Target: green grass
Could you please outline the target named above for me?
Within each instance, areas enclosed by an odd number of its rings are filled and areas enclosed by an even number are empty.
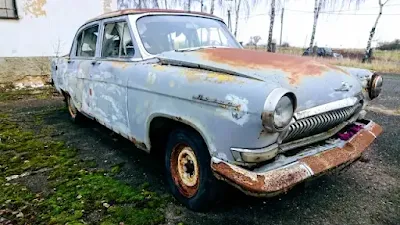
[[[33,132],[19,127],[13,120],[10,115],[0,113],[0,207],[1,217],[19,224],[83,224],[88,222],[89,215],[94,214],[98,215],[99,221],[91,222],[97,224],[118,224],[122,222],[126,224],[158,224],[164,222],[164,215],[163,208],[166,202],[166,197],[161,197],[155,193],[148,191],[145,185],[141,187],[131,187],[106,174],[118,174],[122,165],[117,165],[110,171],[87,169],[97,166],[93,161],[82,161],[77,158],[75,149],[67,147],[64,143],[41,138]],[[37,173],[47,177],[47,184],[41,184],[50,191],[48,194],[32,192],[20,178],[9,181],[5,178],[27,172],[33,173],[41,169],[47,169],[48,172]]]

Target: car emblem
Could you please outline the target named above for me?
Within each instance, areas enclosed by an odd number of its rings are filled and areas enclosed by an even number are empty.
[[[349,91],[352,86],[353,85],[350,85],[346,82],[342,82],[342,84],[340,88],[335,89],[335,91]]]

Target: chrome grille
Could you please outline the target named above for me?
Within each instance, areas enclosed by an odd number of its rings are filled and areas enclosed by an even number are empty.
[[[290,125],[287,135],[283,140],[283,143],[289,142],[295,140],[317,134],[328,130],[332,128],[349,119],[353,115],[361,110],[362,105],[357,103],[356,105],[324,113],[320,114],[310,117],[299,120],[294,123]]]

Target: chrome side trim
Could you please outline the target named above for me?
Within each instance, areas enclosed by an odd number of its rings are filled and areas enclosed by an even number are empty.
[[[298,120],[309,117],[315,115],[334,110],[344,108],[349,106],[353,106],[359,99],[356,97],[350,97],[341,100],[321,105],[295,113],[294,116],[295,117],[297,121]]]

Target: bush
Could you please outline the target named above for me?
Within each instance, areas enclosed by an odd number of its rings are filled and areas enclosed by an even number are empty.
[[[377,49],[382,50],[400,50],[400,39],[396,39],[396,40],[389,42],[382,42],[378,43],[378,45]]]

